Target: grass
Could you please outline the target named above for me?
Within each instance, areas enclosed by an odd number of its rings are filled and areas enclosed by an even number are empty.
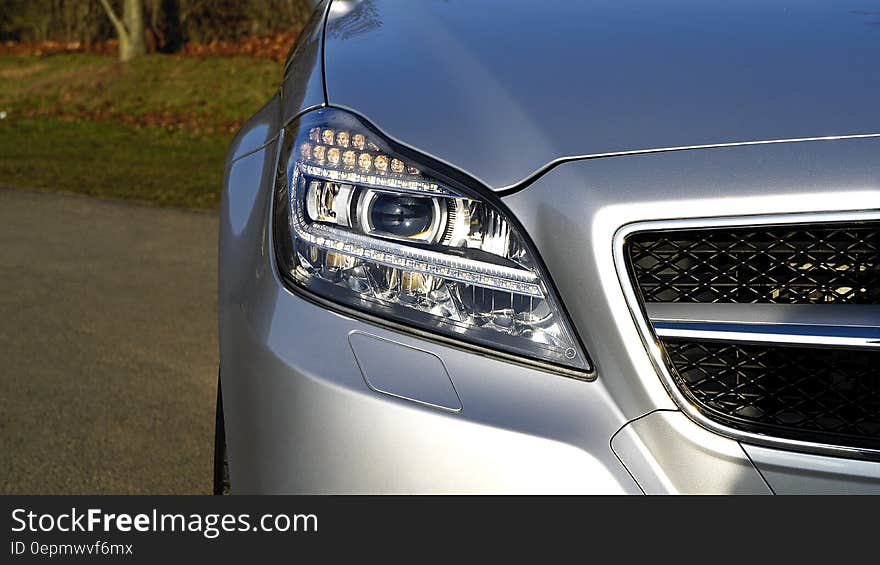
[[[0,56],[0,107],[17,114],[31,114],[37,111],[74,115],[128,116],[153,118],[158,124],[177,118],[184,122],[194,121],[201,125],[215,127],[231,123],[236,124],[264,103],[279,86],[281,70],[277,62],[247,58],[209,57],[201,58],[155,55],[140,58],[123,65],[111,57],[94,55],[76,54],[46,57]]]
[[[271,96],[278,87],[281,70],[279,64],[265,60],[217,57],[195,58],[152,55],[123,66],[111,57],[91,55],[59,55],[47,57],[0,56],[0,112],[7,112],[7,118],[0,120],[0,187],[22,187],[69,191],[99,196],[136,199],[164,205],[208,208],[217,207],[227,145],[239,125]]]
[[[183,134],[173,134],[156,127],[136,129],[110,121],[91,122],[78,120],[69,122],[59,118],[0,121],[0,187],[38,188],[80,193],[97,196],[140,200],[162,205],[198,208],[214,208],[218,204],[228,137],[215,135],[196,138]]]

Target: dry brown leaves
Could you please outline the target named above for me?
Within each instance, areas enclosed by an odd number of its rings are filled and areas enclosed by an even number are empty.
[[[197,43],[186,43],[180,53],[184,55],[197,56],[247,56],[283,62],[291,46],[297,38],[297,33],[293,31],[288,31],[259,36],[247,36],[237,40],[224,40],[201,44]]]
[[[277,61],[283,61],[297,36],[296,31],[282,31],[266,35],[256,36],[247,36],[234,40],[213,41],[209,43],[185,43],[179,54],[187,56],[246,56]],[[89,44],[79,41],[8,42],[0,43],[0,54],[8,54],[38,56],[46,56],[69,53],[92,53],[110,55],[116,54],[118,49],[118,40],[113,39]],[[152,52],[156,41],[149,41]]]
[[[242,124],[238,121],[228,121],[220,123],[215,119],[193,113],[185,113],[168,111],[158,112],[147,112],[136,115],[120,111],[110,105],[99,108],[89,108],[73,106],[62,106],[27,109],[23,110],[20,115],[25,118],[48,117],[54,117],[68,122],[80,120],[85,121],[98,121],[111,120],[121,122],[134,128],[149,127],[159,127],[171,132],[185,132],[194,136],[235,133]]]

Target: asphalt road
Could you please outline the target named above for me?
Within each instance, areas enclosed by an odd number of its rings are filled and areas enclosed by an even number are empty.
[[[218,356],[216,317],[216,215],[52,193],[0,190],[0,494],[158,493],[209,493],[211,489],[213,426]]]

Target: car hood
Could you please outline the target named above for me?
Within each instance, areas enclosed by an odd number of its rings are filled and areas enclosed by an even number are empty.
[[[485,0],[336,0],[329,10],[325,36],[325,75],[328,103],[357,111],[393,138],[455,166],[496,190],[513,187],[555,159],[649,149],[880,132],[880,5],[874,0],[591,0],[547,0],[540,2]]]

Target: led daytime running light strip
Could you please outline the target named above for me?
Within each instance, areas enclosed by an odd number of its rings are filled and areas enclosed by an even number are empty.
[[[358,173],[354,171],[344,171],[329,169],[307,164],[301,164],[297,167],[302,169],[305,174],[323,179],[367,186],[371,188],[386,189],[392,189],[407,192],[434,194],[440,196],[460,196],[434,183],[409,179]]]
[[[544,299],[544,294],[536,275],[528,270],[494,265],[470,259],[453,257],[438,252],[405,246],[382,240],[345,232],[328,226],[308,224],[302,216],[302,209],[295,204],[302,196],[298,181],[303,172],[310,171],[306,165],[302,171],[297,167],[291,180],[291,207],[298,213],[292,214],[292,227],[298,237],[308,243],[326,250],[364,259],[374,263],[394,268],[400,268],[424,274],[497,290],[502,290]]]

